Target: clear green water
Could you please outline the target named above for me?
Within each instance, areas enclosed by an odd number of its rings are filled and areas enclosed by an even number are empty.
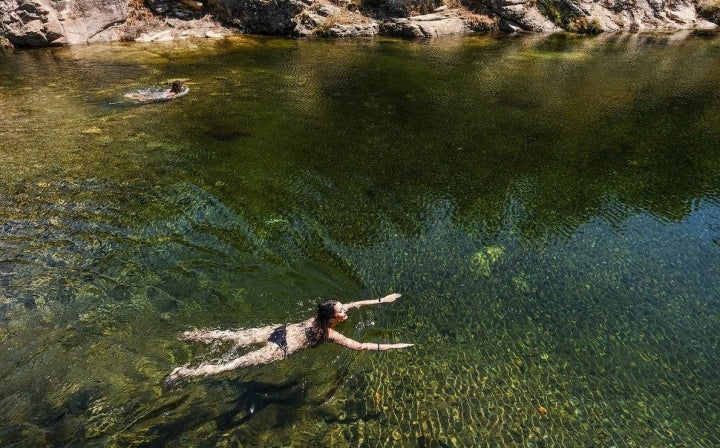
[[[323,446],[712,447],[720,443],[720,35],[476,38],[424,42],[239,39],[226,41],[74,47],[0,54],[0,443],[4,447],[81,446]],[[415,341],[413,350],[379,353],[352,352],[327,344],[276,364],[162,389],[162,379],[174,366],[221,356],[222,349],[178,342],[178,333],[193,327],[233,328],[297,321],[310,315],[318,297],[366,298],[393,291],[404,294],[397,304],[356,312],[340,331],[362,341]],[[192,90],[183,100],[145,106],[117,103],[126,91],[167,82],[182,77]]]

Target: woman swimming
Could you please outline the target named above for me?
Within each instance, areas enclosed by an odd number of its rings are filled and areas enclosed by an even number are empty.
[[[184,96],[189,90],[189,88],[184,86],[181,80],[174,80],[169,89],[160,89],[156,87],[138,90],[133,92],[126,93],[123,98],[125,98],[139,102],[147,102],[162,101]]]
[[[368,300],[353,302],[345,305],[334,299],[324,301],[318,305],[315,316],[303,322],[281,326],[274,325],[243,330],[195,330],[182,333],[183,339],[206,343],[218,340],[232,341],[238,347],[265,343],[263,347],[223,364],[214,364],[204,363],[195,368],[184,366],[174,369],[166,381],[172,383],[184,377],[213,375],[228,371],[252,366],[268,364],[282,359],[304,348],[317,346],[328,340],[354,350],[369,350],[380,351],[410,347],[415,344],[401,343],[392,344],[374,343],[362,343],[349,338],[334,330],[336,325],[347,320],[347,311],[365,306],[396,301],[402,295],[395,293],[375,300]]]
[[[175,80],[171,85],[171,87],[167,93],[168,96],[173,96],[182,92],[184,87],[182,82],[179,80]]]

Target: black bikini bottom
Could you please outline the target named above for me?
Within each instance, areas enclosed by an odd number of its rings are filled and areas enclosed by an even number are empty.
[[[287,352],[288,348],[287,341],[287,334],[286,325],[282,325],[274,329],[271,335],[269,336],[268,341],[277,344],[283,351],[285,356],[287,357]]]

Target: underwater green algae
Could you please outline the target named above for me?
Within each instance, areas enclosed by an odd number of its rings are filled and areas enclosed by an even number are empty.
[[[487,277],[491,276],[491,267],[501,258],[504,253],[504,249],[499,246],[491,246],[479,251],[474,254],[472,258],[474,265],[474,269]]]
[[[537,37],[514,39],[484,37],[425,43],[390,40],[325,42],[258,39],[22,51],[0,56],[0,147],[4,161],[0,175],[0,443],[5,446],[714,446],[720,443],[718,368],[720,209],[718,194],[720,96],[717,37],[637,35],[599,38]],[[164,388],[161,380],[174,366],[222,357],[228,347],[191,345],[177,340],[178,333],[192,327],[234,328],[297,321],[310,315],[319,297],[364,298],[395,291],[404,295],[396,304],[354,312],[340,330],[356,340],[415,342],[411,350],[360,354],[327,344],[276,364]],[[187,79],[193,93],[174,103],[139,107],[118,102],[125,91],[178,78]]]

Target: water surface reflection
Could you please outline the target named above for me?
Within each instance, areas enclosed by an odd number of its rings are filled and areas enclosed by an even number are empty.
[[[487,37],[419,42],[379,39],[368,41],[298,41],[244,37],[220,42],[88,46],[0,54],[0,328],[0,443],[10,446],[276,445],[323,446],[713,446],[718,444],[720,289],[720,178],[720,39],[713,35],[621,35],[605,37]],[[222,350],[180,343],[175,336],[192,326],[224,328],[296,321],[310,313],[318,296],[366,297],[393,291],[404,293],[393,307],[360,312],[344,325],[343,332],[361,340],[417,342],[412,352],[352,353],[327,345],[273,365],[162,390],[161,379],[175,365],[219,356]],[[169,103],[140,106],[120,102],[124,91],[183,78],[192,94]]]

